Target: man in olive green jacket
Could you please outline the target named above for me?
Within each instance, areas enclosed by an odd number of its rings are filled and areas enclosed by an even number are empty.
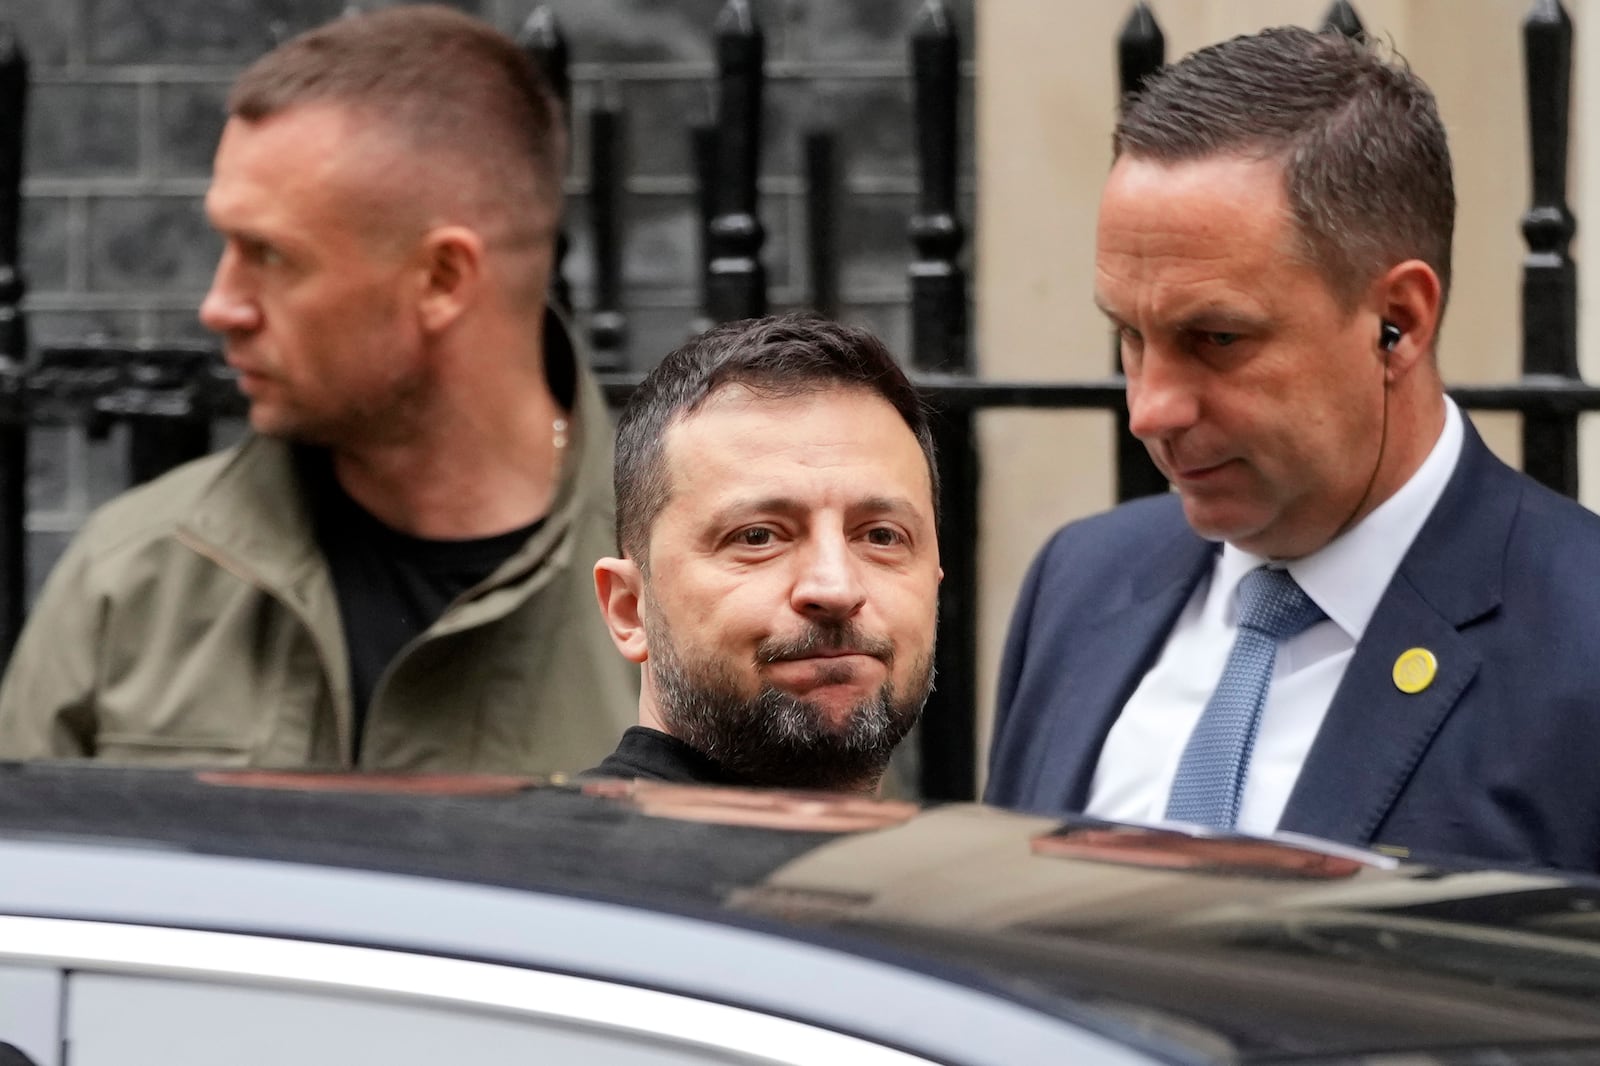
[[[354,719],[344,636],[335,592],[296,479],[291,445],[254,435],[235,449],[190,464],[115,500],[93,516],[52,574],[17,650],[0,696],[0,752],[9,757],[89,756],[155,765],[352,766]],[[359,764],[365,768],[516,772],[584,769],[634,721],[637,688],[594,610],[591,565],[613,545],[610,425],[598,391],[586,377],[573,412],[577,426],[558,496],[541,528],[486,580],[455,603],[388,666],[367,710]]]
[[[444,7],[400,7],[343,18],[282,45],[245,72],[234,89],[205,207],[225,246],[200,319],[219,335],[248,402],[252,436],[234,450],[190,464],[111,503],[92,518],[45,586],[0,687],[0,757],[88,757],[155,764],[529,772],[583,769],[604,753],[633,718],[638,671],[617,657],[594,610],[589,567],[612,549],[611,435],[602,400],[545,303],[560,212],[566,137],[547,85],[514,43],[481,22]]]

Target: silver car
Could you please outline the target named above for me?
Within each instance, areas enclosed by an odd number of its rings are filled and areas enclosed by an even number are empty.
[[[513,1063],[692,1064],[1106,1064],[1159,1062],[1600,1063],[1600,884],[1536,872],[1425,867],[1310,841],[1260,841],[1026,817],[968,804],[926,808],[840,797],[601,781],[551,784],[518,779],[218,773],[0,764],[0,1064],[46,1066]]]

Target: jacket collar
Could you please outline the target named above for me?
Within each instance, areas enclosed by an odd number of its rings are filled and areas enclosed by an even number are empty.
[[[1503,600],[1505,555],[1522,494],[1522,478],[1494,457],[1468,419],[1463,417],[1464,437],[1460,461],[1452,479],[1401,564],[1399,572],[1446,621],[1458,627],[1480,618],[1501,605]]]
[[[1175,529],[1132,583],[1129,596],[1111,604],[1106,612],[1079,635],[1075,647],[1065,650],[1072,664],[1065,674],[1073,680],[1053,696],[1048,711],[1048,737],[1029,757],[1039,785],[1035,794],[1051,797],[1051,805],[1080,810],[1086,803],[1106,736],[1145,672],[1153,665],[1180,611],[1210,567],[1218,546],[1194,534],[1181,514],[1176,497],[1170,497],[1159,520],[1173,522]]]
[[[1180,512],[1177,517],[1179,527],[1136,580],[1133,606],[1171,590],[1179,584],[1187,595],[1208,570],[1221,548],[1219,543],[1207,540],[1194,533]],[[1173,508],[1182,509],[1175,495],[1172,499]]]
[[[298,474],[293,448],[283,441],[251,434],[236,447],[199,495],[191,514],[179,522],[178,535],[215,562],[247,581],[303,603],[303,585],[326,569],[315,543],[309,505]]]
[[[326,565],[316,545],[308,501],[296,468],[293,446],[283,441],[251,434],[237,447],[199,496],[192,514],[178,525],[181,536],[219,565],[250,582],[273,591],[300,607],[323,598],[312,594],[318,583],[327,583]],[[557,490],[548,515],[536,533],[484,583],[474,601],[502,599],[496,595],[544,565],[569,561],[572,525],[582,513],[601,507],[610,518],[611,508],[602,490],[611,478],[612,433],[604,398],[562,316],[547,308],[544,331],[546,374],[554,394],[569,407],[570,431]],[[519,589],[514,602],[495,605],[490,614],[510,609],[533,589]],[[484,620],[480,617],[468,617],[462,625]]]
[[[565,321],[553,311],[547,311],[545,352],[547,372],[557,398],[567,402],[570,428],[557,490],[546,518],[532,537],[475,590],[468,594],[468,600],[437,628],[442,633],[470,627],[509,612],[575,564],[587,568],[594,560],[571,557],[580,538],[575,535],[579,521],[614,522],[614,504],[610,495],[614,434],[603,394],[580,352]],[[570,382],[570,390],[563,388],[563,380]]]

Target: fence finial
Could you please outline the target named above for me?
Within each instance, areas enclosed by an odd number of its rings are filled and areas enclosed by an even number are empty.
[[[1145,2],[1135,3],[1118,36],[1118,65],[1120,94],[1124,96],[1140,90],[1145,80],[1164,65],[1165,43],[1164,35],[1153,13]]]
[[[946,0],[924,0],[914,21],[915,30],[939,34],[954,34],[953,21]]]
[[[957,200],[959,41],[943,0],[926,0],[910,35],[919,189],[918,209],[910,221],[909,234],[916,253],[910,268],[912,304],[912,362],[919,370],[968,372],[965,274],[958,260],[966,238],[959,216]]]
[[[525,54],[544,76],[557,100],[561,119],[570,139],[572,128],[571,87],[568,44],[553,13],[547,6],[541,5],[531,12],[517,34],[516,41]],[[551,300],[568,313],[572,307],[571,289],[564,267],[570,247],[570,238],[564,225],[557,233],[550,290]]]
[[[1524,374],[1577,379],[1577,271],[1568,251],[1576,226],[1566,200],[1573,27],[1560,0],[1537,0],[1523,23],[1525,67],[1532,176],[1532,204],[1521,220],[1528,251],[1523,264],[1522,301],[1522,358]],[[1555,490],[1574,497],[1578,487],[1576,414],[1528,414],[1523,419],[1524,471]]]
[[[713,25],[714,33],[718,36],[760,36],[760,30],[748,0],[726,0]]]
[[[516,38],[518,44],[526,48],[555,45],[561,36],[554,13],[544,4],[532,9],[524,20]]]
[[[757,213],[758,199],[757,180],[760,153],[765,41],[748,0],[727,0],[714,24],[718,70],[718,110],[715,139],[716,181],[712,192],[717,208],[708,233],[711,258],[708,282],[708,312],[715,322],[764,315],[767,307],[766,276],[760,255],[766,235]]]
[[[1368,40],[1364,24],[1351,4],[1346,0],[1336,0],[1325,13],[1322,28],[1324,32],[1337,32],[1354,40],[1361,41]]]
[[[570,126],[571,88],[568,43],[556,17],[549,7],[541,5],[531,11],[516,36],[516,42],[544,74],[561,104],[565,118]]]

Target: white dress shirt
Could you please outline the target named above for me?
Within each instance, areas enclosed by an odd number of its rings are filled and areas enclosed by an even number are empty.
[[[1463,436],[1461,414],[1447,397],[1445,427],[1423,464],[1402,488],[1353,527],[1315,553],[1287,564],[1287,571],[1328,617],[1280,646],[1244,784],[1237,827],[1242,833],[1265,834],[1274,831],[1354,650],[1401,561],[1444,490],[1458,462]],[[1142,680],[1111,729],[1098,762],[1086,812],[1103,818],[1147,824],[1161,822],[1184,746],[1220,678],[1237,633],[1237,586],[1245,574],[1268,561],[1224,544],[1208,578],[1201,581],[1176,622],[1157,661]]]

